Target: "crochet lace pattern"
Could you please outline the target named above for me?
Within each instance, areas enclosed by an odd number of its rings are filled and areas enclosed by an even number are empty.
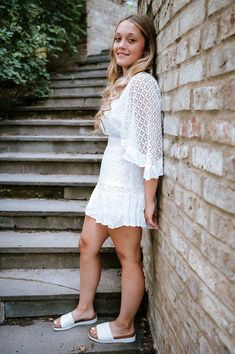
[[[149,227],[144,216],[145,200],[144,181],[154,178],[158,179],[163,173],[162,129],[161,118],[161,96],[159,87],[157,81],[148,73],[142,72],[135,75],[129,82],[118,98],[112,101],[110,111],[106,111],[102,121],[102,127],[104,134],[108,135],[108,143],[103,156],[100,171],[98,182],[91,196],[85,212],[88,215],[95,218],[97,222],[107,225],[111,228],[127,225],[132,226],[136,226]]]

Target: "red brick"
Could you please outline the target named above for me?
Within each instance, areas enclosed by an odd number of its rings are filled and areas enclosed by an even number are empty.
[[[225,331],[230,335],[233,336],[235,335],[234,330],[234,315],[229,308],[222,304],[220,300],[204,285],[201,289],[201,303],[206,312],[209,314],[219,327]]]
[[[161,28],[165,26],[168,21],[169,21],[171,13],[171,7],[170,0],[166,0],[168,1],[164,1],[160,9],[159,20],[159,30],[161,30]]]
[[[173,15],[177,12],[184,6],[191,1],[189,0],[183,0],[179,1],[173,1],[172,6],[172,15]],[[158,1],[157,2],[158,4]]]
[[[204,183],[204,190],[203,195],[205,199],[206,200],[210,203],[230,213],[235,213],[235,202],[234,204],[235,197],[235,193],[230,186],[220,182],[220,181],[214,179],[207,177],[209,178],[205,178]]]
[[[181,208],[185,213],[187,215],[193,218],[195,212],[195,208],[196,196],[189,192],[186,192],[184,188],[183,188],[178,185],[176,185],[175,188],[175,196],[174,200],[177,206]]]
[[[186,144],[180,143],[176,143],[171,146],[169,155],[174,158],[182,160],[187,158],[189,154],[189,146]]]
[[[235,122],[231,120],[212,120],[212,121],[208,123],[208,133],[211,140],[217,142],[231,145],[235,145]],[[234,93],[235,95],[235,90]]]
[[[171,69],[175,67],[176,63],[177,46],[175,44],[174,46],[164,50],[159,56],[157,59],[157,73],[162,73]],[[162,33],[161,31],[160,33]]]
[[[212,21],[214,22],[205,23],[202,33],[202,38],[201,45],[204,50],[206,50],[210,48],[215,46],[217,40],[218,32],[218,25],[216,21]]]
[[[157,37],[157,47],[159,52],[163,51],[165,49],[173,43],[178,38],[179,34],[179,17],[174,18],[169,24],[160,31],[158,36]]]
[[[200,28],[196,30],[191,34],[189,36],[189,41],[188,39],[189,45],[189,57],[193,57],[200,54],[201,50],[201,30]],[[191,81],[195,81],[197,80],[193,80]]]
[[[179,118],[176,116],[170,115],[166,115],[164,121],[164,133],[167,134],[176,136],[178,135],[180,122]]]
[[[204,338],[206,337],[200,337],[200,346],[199,353],[202,354],[215,354],[214,350],[209,346],[208,341]]]
[[[178,75],[179,73],[177,68],[176,70],[174,70],[168,71],[164,73],[164,79],[163,81],[164,87],[163,91],[166,92],[175,89],[177,87]]]
[[[203,226],[204,226],[204,228],[208,229],[210,213],[210,206],[202,200],[199,198],[197,198],[196,203],[196,219],[197,223]]]
[[[176,250],[180,253],[183,258],[187,259],[190,245],[189,245],[175,228],[171,228],[170,233],[170,239],[171,243]]]
[[[164,111],[165,112],[170,112],[171,108],[171,101],[172,97],[169,93],[169,96],[167,93],[164,93],[163,97],[162,95],[162,108]]]
[[[180,123],[180,125],[179,132],[180,136],[188,138],[197,137],[203,138],[205,135],[205,123],[202,118],[201,118],[197,116],[192,116],[194,117],[182,119]]]
[[[209,225],[210,223],[210,230],[209,228],[210,233],[220,240],[221,240],[227,244],[231,247],[235,249],[235,220],[233,216],[224,214],[221,210],[214,208],[211,211],[210,220]]]
[[[229,10],[222,14],[220,25],[221,37],[221,39],[225,39],[231,36],[235,33],[235,8],[234,3]]]
[[[205,62],[204,58],[199,58],[198,60],[194,60],[193,62],[182,64],[181,65],[179,73],[179,85],[184,85],[188,83],[200,81],[202,81],[205,75]]]
[[[223,87],[222,85],[219,85],[215,86],[210,86],[197,88],[193,90],[193,109],[198,110],[219,110],[223,108],[223,104],[224,96]]]
[[[178,64],[186,60],[187,56],[188,40],[187,38],[183,38],[178,44],[177,49],[177,54],[176,63]]]
[[[187,163],[180,161],[177,166],[177,179],[178,181],[183,187],[200,195],[202,194],[201,189],[202,191],[202,177],[200,173],[198,173],[198,170],[192,166],[191,166]]]
[[[207,76],[208,78],[231,72],[235,69],[235,42],[230,41],[228,42],[223,44],[217,47],[213,48],[208,56],[208,69]]]
[[[196,1],[191,1],[189,5],[189,6],[186,7],[184,11],[180,13],[180,17],[179,34],[180,36],[188,31],[193,28],[199,25],[203,22],[205,15],[205,1],[203,0],[198,0]]]
[[[201,230],[200,239],[200,250],[217,269],[232,281],[234,277],[235,272],[234,253],[233,249],[222,242],[216,239],[207,232],[205,230]]]
[[[184,86],[185,87],[179,87],[176,92],[173,98],[172,109],[174,112],[177,111],[182,111],[186,110],[186,111],[190,109],[190,89]]]
[[[170,177],[174,179],[175,181],[177,177],[177,168],[178,166],[176,162],[172,159],[166,159],[164,165],[164,173],[165,175]]]
[[[224,174],[224,161],[223,152],[218,149],[213,149],[211,148],[207,145],[202,145],[198,146],[193,146],[192,149],[192,164],[196,167],[203,170],[207,171],[219,176],[223,176]]]
[[[233,0],[209,0],[208,5],[208,15],[210,15],[219,10],[225,8],[223,7],[227,6],[233,2]]]
[[[224,86],[224,108],[230,110],[235,110],[235,79],[230,79]],[[235,138],[233,136],[233,142]]]

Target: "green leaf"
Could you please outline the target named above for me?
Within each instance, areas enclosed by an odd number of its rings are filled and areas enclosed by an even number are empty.
[[[42,94],[48,91],[48,86],[49,74],[47,70],[47,65],[50,58],[58,57],[63,50],[73,53],[77,52],[77,44],[79,39],[86,34],[86,24],[84,20],[86,13],[86,6],[85,0],[54,0],[50,1],[44,0],[1,0],[0,7],[0,81],[18,85],[26,86],[36,94]],[[43,49],[46,56],[37,54]]]

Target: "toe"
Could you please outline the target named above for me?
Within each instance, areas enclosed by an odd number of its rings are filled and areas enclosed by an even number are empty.
[[[54,322],[54,326],[56,327],[60,327],[60,320],[59,319],[55,319]]]
[[[97,334],[96,327],[91,327],[89,331],[90,335],[95,338],[97,338]]]

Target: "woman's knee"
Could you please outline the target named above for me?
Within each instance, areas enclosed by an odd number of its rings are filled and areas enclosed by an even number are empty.
[[[100,250],[100,246],[95,243],[93,239],[93,241],[89,239],[86,234],[82,233],[81,232],[80,238],[78,242],[78,244],[79,250],[81,254],[92,255],[98,255]]]
[[[131,265],[136,264],[140,264],[141,262],[141,251],[142,250],[138,249],[133,252],[126,252],[122,250],[116,250],[117,254],[118,257],[122,266],[122,267],[131,264]]]
[[[81,233],[80,238],[78,242],[78,245],[80,252],[85,252],[89,251],[92,247],[92,245],[90,241],[89,241],[84,233]]]

